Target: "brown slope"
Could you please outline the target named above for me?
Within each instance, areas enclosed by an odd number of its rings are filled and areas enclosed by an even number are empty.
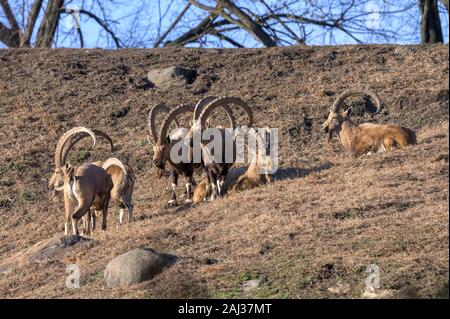
[[[394,290],[394,296],[412,286],[420,296],[431,296],[448,278],[448,164],[430,161],[441,154],[448,154],[448,46],[350,46],[313,48],[305,47],[279,48],[261,50],[208,50],[178,49],[105,51],[99,50],[0,50],[0,150],[0,212],[0,258],[4,258],[62,230],[63,205],[51,201],[45,185],[53,167],[52,156],[57,139],[66,130],[76,125],[84,125],[108,131],[118,146],[117,157],[129,158],[139,178],[136,188],[136,215],[141,220],[122,231],[114,230],[115,217],[110,219],[110,232],[95,235],[99,243],[88,251],[80,251],[79,259],[86,272],[84,289],[67,292],[64,288],[64,266],[58,263],[21,270],[11,277],[0,277],[0,296],[12,297],[63,296],[93,297],[120,296],[176,296],[184,293],[190,296],[241,296],[237,286],[248,274],[266,276],[273,283],[262,290],[262,294],[289,297],[328,296],[327,288],[342,279],[353,286],[347,296],[360,296],[365,274],[359,270],[368,263],[375,262],[386,272],[384,288]],[[206,95],[237,95],[247,100],[255,110],[257,126],[279,127],[280,133],[280,152],[282,168],[298,178],[280,181],[274,186],[189,210],[167,210],[163,208],[167,198],[167,181],[153,179],[150,162],[151,155],[145,117],[151,106],[162,100],[173,106],[186,101],[192,103]],[[366,114],[360,121],[395,122],[419,130],[419,147],[356,161],[347,158],[337,145],[327,149],[318,130],[334,97],[344,89],[360,85],[368,86],[377,91],[385,102],[386,111],[372,119]],[[151,283],[125,291],[105,290],[99,273],[108,261],[117,254],[141,245],[196,259],[186,259]],[[193,84],[165,89],[139,89],[128,83],[139,82],[150,68],[175,64],[197,69],[199,75]],[[109,156],[106,146],[90,155],[89,160]],[[75,161],[89,156],[80,151],[74,151],[70,160]],[[123,118],[111,115],[128,107],[130,111]],[[327,264],[334,264],[329,275],[320,275],[322,268],[327,269]],[[219,261],[213,265],[203,265],[205,256]],[[305,116],[313,122],[311,131],[303,124]]]

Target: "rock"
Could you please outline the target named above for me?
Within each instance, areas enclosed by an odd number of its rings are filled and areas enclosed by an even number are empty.
[[[328,291],[334,294],[339,295],[346,294],[348,293],[350,289],[350,285],[346,283],[339,283],[335,286],[331,287],[328,288]]]
[[[186,84],[194,82],[197,75],[197,71],[177,66],[172,66],[167,68],[150,70],[147,75],[148,80],[156,86],[159,87],[164,87],[169,86],[174,83],[184,80]]]
[[[244,292],[248,292],[258,288],[261,286],[262,282],[261,280],[257,279],[252,279],[254,280],[249,280],[244,282],[243,285],[243,290]]]
[[[126,287],[147,281],[151,279],[163,271],[164,267],[171,265],[176,261],[177,257],[172,255],[160,254],[151,249],[135,249],[116,257],[108,263],[104,272],[104,276],[107,286],[111,288],[116,287]]]
[[[1,264],[0,265],[0,274],[6,274],[10,272],[14,269],[19,268],[32,263],[44,263],[53,260],[59,256],[69,248],[76,245],[81,242],[88,241],[88,239],[77,235],[71,235],[69,236],[55,236],[49,239],[38,242],[26,250],[16,254]]]

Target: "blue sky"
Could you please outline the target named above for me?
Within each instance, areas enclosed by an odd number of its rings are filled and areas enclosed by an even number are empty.
[[[101,2],[104,6],[104,10],[111,19],[112,28],[125,43],[125,46],[136,47],[152,47],[156,39],[169,25],[186,4],[186,0],[114,0]],[[366,0],[353,12],[348,13],[355,15],[366,12],[373,12],[359,20],[359,25],[368,25],[375,30],[382,28],[388,28],[387,37],[366,33],[353,33],[364,43],[386,43],[411,44],[420,42],[419,25],[420,18],[416,0]],[[291,25],[293,30],[300,33],[303,27],[308,36],[307,41],[308,45],[341,44],[353,44],[357,42],[341,31],[325,32],[323,28],[309,25]],[[94,20],[82,15],[80,19],[80,24],[84,37],[85,47],[91,47],[114,48],[115,46],[111,39],[105,36],[105,32]],[[57,42],[57,47],[79,47],[77,34],[73,28],[73,17],[64,14],[59,27]],[[169,40],[186,31],[208,14],[192,6],[177,27],[167,38]],[[247,47],[261,47],[260,43],[246,32],[234,31],[229,34],[239,42]],[[100,15],[101,11],[94,1],[77,0],[66,1],[68,7],[83,7],[93,11]],[[308,10],[307,4],[295,4],[288,13],[300,14],[315,18],[322,18],[321,13]],[[235,3],[241,3],[254,12],[260,12],[264,9],[254,0],[239,0]],[[209,36],[204,46],[207,47],[230,46],[225,43],[219,43],[215,37]],[[312,1],[321,6],[326,7],[330,4],[343,2],[347,0],[306,0],[302,3]],[[448,15],[442,13],[441,18],[446,44],[448,41]],[[395,13],[399,8],[403,8],[409,4],[411,8],[405,12]],[[378,11],[392,12],[386,15],[378,15]],[[266,0],[269,4],[276,4],[278,1]],[[201,0],[206,4],[211,4],[212,0]],[[0,12],[0,21],[6,23]],[[12,5],[19,0],[10,0]],[[68,36],[63,36],[66,31],[70,31]],[[189,46],[199,46],[195,44]]]

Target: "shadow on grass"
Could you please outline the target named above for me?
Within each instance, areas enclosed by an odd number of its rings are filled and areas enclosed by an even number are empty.
[[[330,162],[326,162],[319,165],[308,168],[301,169],[297,168],[282,168],[278,169],[274,176],[275,181],[276,180],[281,180],[290,179],[303,178],[311,174],[312,173],[321,172],[321,171],[330,169],[334,165]]]

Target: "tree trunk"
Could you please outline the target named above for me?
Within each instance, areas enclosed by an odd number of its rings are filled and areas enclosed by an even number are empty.
[[[4,43],[7,47],[19,47],[20,45],[20,38],[19,33],[8,28],[0,22],[0,41]]]
[[[40,26],[38,32],[36,39],[35,47],[39,47],[50,48],[52,45],[54,37],[58,24],[60,16],[60,12],[64,4],[64,0],[50,0],[47,6],[44,17]]]
[[[439,13],[437,0],[419,0],[419,5],[421,16],[421,43],[443,43],[443,36]]]
[[[23,36],[21,40],[21,46],[30,46],[30,42],[37,18],[41,9],[43,0],[35,0],[32,7],[28,17],[27,24],[25,28]]]

